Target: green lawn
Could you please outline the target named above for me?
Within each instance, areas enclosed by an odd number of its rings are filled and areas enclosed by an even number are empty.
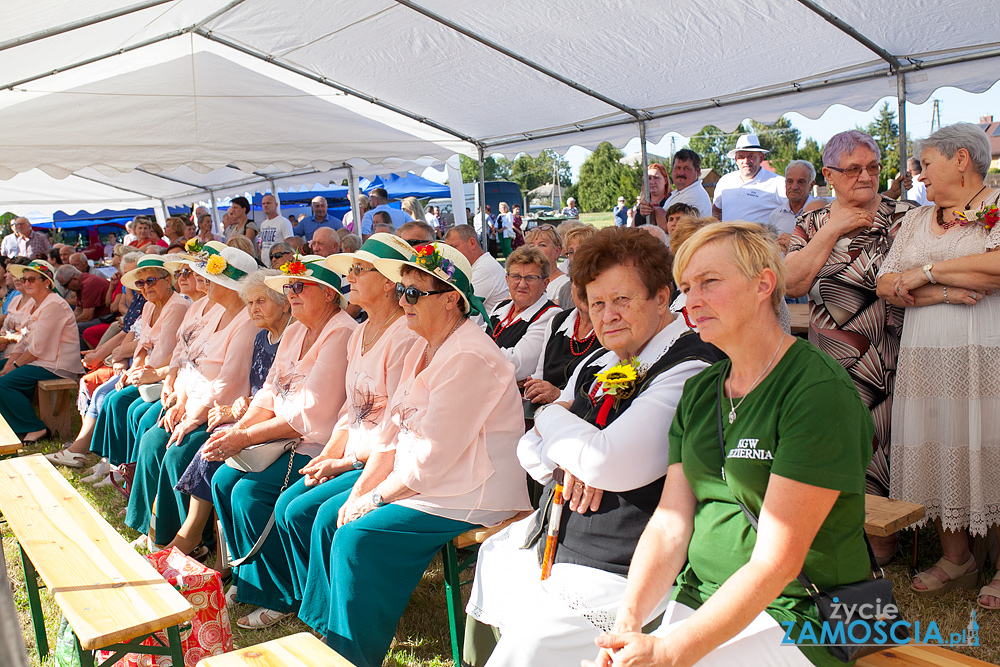
[[[441,667],[452,664],[441,560],[436,557],[414,593],[409,606],[399,625],[394,643],[385,664],[394,667]],[[904,554],[884,569],[895,585],[895,594],[906,619],[910,621],[921,620],[924,627],[933,619],[944,632],[959,631],[968,624],[971,610],[975,608],[980,628],[980,647],[955,649],[991,663],[1000,663],[1000,626],[996,612],[985,612],[976,608],[976,591],[956,591],[937,598],[919,598],[910,591],[908,561],[912,543],[912,532],[903,532]],[[16,543],[6,523],[2,525],[3,545],[27,648],[33,666],[54,666],[56,662],[51,654],[44,663],[39,663],[35,649],[22,573]],[[79,481],[84,471],[60,468],[67,478],[128,541],[138,535],[123,524],[124,501],[112,488],[96,489]],[[233,626],[235,645],[239,648],[310,629],[293,617],[264,631],[246,631]],[[940,557],[940,548],[931,528],[926,528],[920,532],[919,565],[921,569],[928,567]],[[50,646],[54,646],[60,613],[49,595],[43,589],[42,600]],[[252,610],[249,605],[238,605],[231,615],[234,620]],[[55,441],[44,441],[35,451],[52,451],[60,445]],[[994,568],[988,567],[983,575],[992,576]]]

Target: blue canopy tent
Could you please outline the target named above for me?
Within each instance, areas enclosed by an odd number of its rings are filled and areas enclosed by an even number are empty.
[[[398,200],[410,196],[420,199],[451,196],[449,186],[434,182],[411,173],[407,173],[404,177],[392,174],[385,178],[377,176],[370,180],[362,179],[360,183],[360,190],[366,194],[376,187],[381,187],[386,190],[389,198]]]

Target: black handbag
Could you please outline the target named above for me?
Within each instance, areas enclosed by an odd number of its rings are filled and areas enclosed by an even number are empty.
[[[864,535],[873,578],[820,591],[802,570],[796,578],[816,604],[821,626],[816,633],[817,642],[830,641],[822,644],[841,662],[850,663],[860,658],[907,642],[910,636],[910,624],[905,622],[893,594],[893,585],[876,561],[869,539]],[[717,388],[717,430],[722,460],[721,477],[728,485],[724,470],[726,458],[722,416],[722,390],[725,374],[721,374]],[[733,495],[753,529],[757,530],[758,518]]]

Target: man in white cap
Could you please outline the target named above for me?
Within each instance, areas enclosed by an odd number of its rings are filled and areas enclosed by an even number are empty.
[[[712,209],[713,216],[723,221],[738,220],[767,224],[772,211],[785,203],[784,180],[775,173],[762,169],[761,165],[767,150],[761,147],[758,138],[755,134],[746,134],[740,136],[734,149],[728,153],[728,157],[736,160],[738,169],[721,177],[715,189]]]
[[[616,205],[613,210],[614,222],[615,226],[628,226],[628,208],[626,205],[626,201],[624,196],[619,196]]]

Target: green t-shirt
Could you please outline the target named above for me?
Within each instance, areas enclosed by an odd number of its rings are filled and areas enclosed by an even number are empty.
[[[696,609],[750,559],[757,537],[733,495],[740,499],[752,513],[759,516],[770,473],[811,485],[840,491],[840,496],[819,531],[806,557],[804,571],[820,590],[868,578],[869,561],[863,535],[865,512],[865,471],[872,455],[873,421],[851,379],[840,364],[802,339],[796,341],[768,376],[746,396],[733,425],[728,422],[729,400],[723,396],[723,430],[727,454],[725,467],[728,484],[720,477],[721,457],[717,432],[716,399],[719,376],[729,372],[730,360],[719,362],[687,381],[669,433],[671,464],[680,462],[697,500],[693,534],[688,551],[688,563],[677,579],[676,601]],[[816,607],[801,585],[793,580],[766,610],[777,622],[794,621],[797,628],[791,637],[798,637],[804,620],[812,620],[818,637],[819,629]],[[803,654],[816,665],[841,665],[824,647],[803,646]]]

